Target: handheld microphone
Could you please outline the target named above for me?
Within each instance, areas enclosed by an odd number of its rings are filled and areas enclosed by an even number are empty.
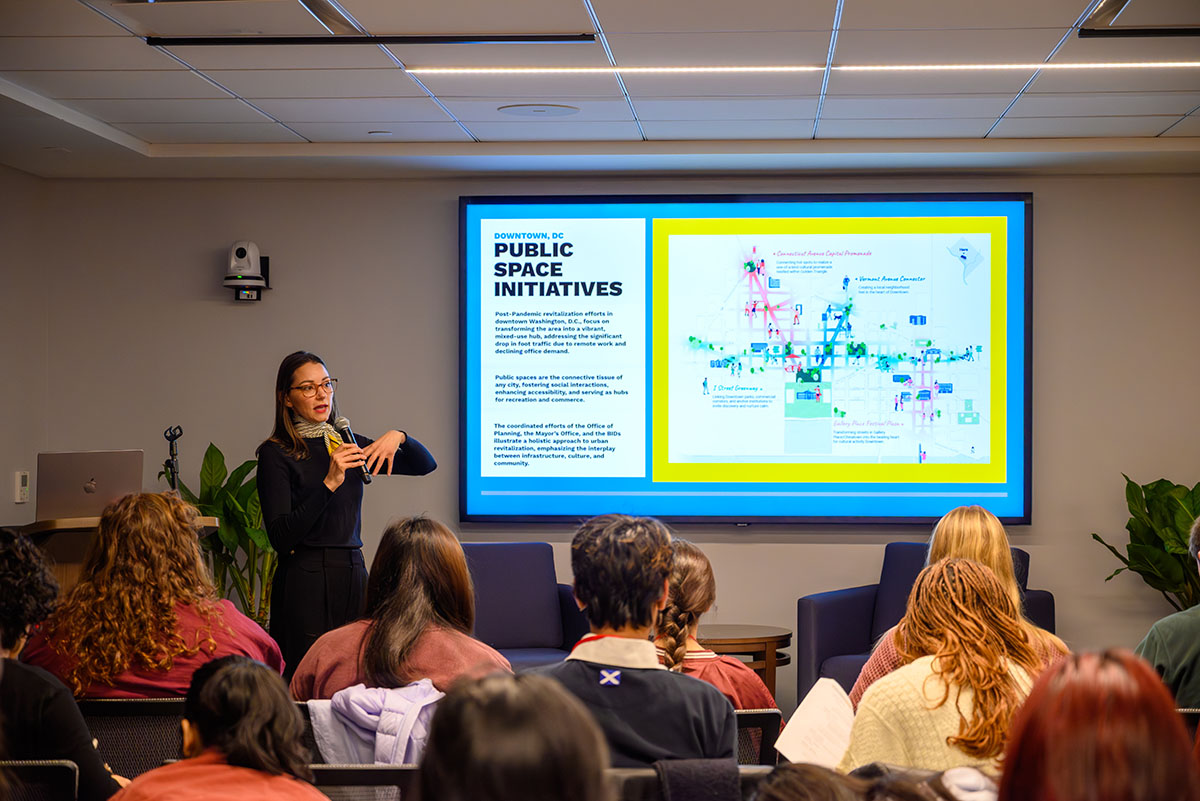
[[[353,444],[358,444],[351,429],[349,419],[343,416],[338,416],[332,424],[344,443]],[[359,468],[361,472],[363,484],[370,484],[373,478],[372,474],[367,470],[365,464]]]

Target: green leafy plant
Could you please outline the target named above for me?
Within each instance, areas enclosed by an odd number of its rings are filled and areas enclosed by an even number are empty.
[[[1124,555],[1094,532],[1091,537],[1110,550],[1124,564],[1105,579],[1109,580],[1127,569],[1138,573],[1147,584],[1160,592],[1179,611],[1200,603],[1200,577],[1196,562],[1188,555],[1188,540],[1191,527],[1200,513],[1200,483],[1192,488],[1163,479],[1141,486],[1125,475],[1126,485],[1126,499],[1131,516],[1126,525],[1130,540]]]
[[[278,563],[278,558],[267,537],[255,477],[250,474],[257,466],[256,460],[248,460],[229,473],[222,451],[210,442],[204,456],[200,473],[199,493],[194,493],[179,479],[178,488],[182,497],[198,508],[201,515],[218,517],[219,525],[216,534],[202,538],[201,545],[212,572],[216,586],[222,597],[230,598],[235,592],[243,610],[265,628],[268,623],[272,580]]]

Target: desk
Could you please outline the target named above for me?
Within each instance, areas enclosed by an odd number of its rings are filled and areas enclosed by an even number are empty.
[[[773,626],[741,624],[700,625],[697,638],[702,646],[719,654],[728,654],[740,656],[749,656],[751,661],[746,664],[760,675],[771,694],[775,696],[776,667],[790,664],[790,656],[786,653],[778,653],[777,649],[785,648],[790,644],[792,633],[789,629]]]

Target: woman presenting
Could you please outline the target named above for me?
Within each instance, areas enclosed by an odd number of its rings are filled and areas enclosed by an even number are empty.
[[[280,557],[272,588],[270,634],[280,645],[286,665],[285,676],[290,676],[311,644],[324,633],[359,618],[363,611],[367,573],[361,551],[361,506],[363,491],[363,470],[424,476],[436,468],[436,461],[420,443],[399,430],[389,430],[376,441],[355,433],[355,442],[343,442],[330,422],[336,418],[334,395],[337,380],[330,377],[323,361],[313,353],[298,351],[284,358],[277,373],[274,431],[258,450],[257,484],[268,537]]]

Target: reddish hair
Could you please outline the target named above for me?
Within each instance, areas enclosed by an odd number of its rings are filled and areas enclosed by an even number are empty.
[[[1174,701],[1153,668],[1127,650],[1072,654],[1044,671],[1015,718],[1005,756],[998,801],[1200,801],[1200,773],[1192,760],[1191,747],[1182,718],[1175,710]]]

